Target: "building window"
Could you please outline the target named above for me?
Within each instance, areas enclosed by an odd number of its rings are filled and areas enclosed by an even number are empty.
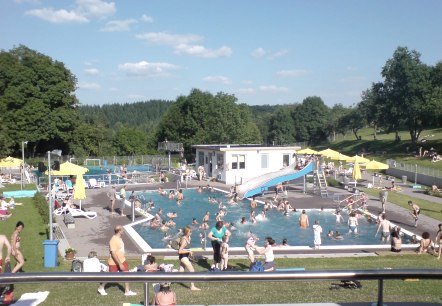
[[[216,155],[217,163],[217,167],[219,170],[223,170],[224,164],[224,155],[222,154],[218,154]]]
[[[269,162],[269,155],[267,154],[261,154],[261,167],[262,169],[266,169],[270,166],[268,164]]]
[[[245,155],[232,155],[232,169],[245,169]]]
[[[289,166],[290,154],[283,154],[283,167],[285,167]]]
[[[199,165],[204,165],[204,152],[199,152],[198,157],[198,165],[201,166]]]

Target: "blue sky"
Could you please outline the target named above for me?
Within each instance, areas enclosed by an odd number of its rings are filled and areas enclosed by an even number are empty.
[[[421,61],[432,66],[442,59],[442,1],[378,0],[363,1],[329,0],[314,1],[280,0],[225,0],[221,1],[203,0],[113,0],[1,0],[0,5],[0,49],[7,50],[22,44],[62,62],[78,79],[77,97],[82,104],[122,103],[158,99],[174,100],[180,95],[188,95],[192,87],[213,93],[222,92],[236,95],[238,102],[252,105],[297,103],[309,96],[320,96],[329,107],[339,103],[349,106],[360,101],[361,92],[381,79],[380,70],[399,45],[421,52]]]

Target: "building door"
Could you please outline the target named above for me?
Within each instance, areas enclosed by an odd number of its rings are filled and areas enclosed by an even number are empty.
[[[208,153],[208,174],[207,172],[208,177],[212,177],[212,155],[213,157],[212,153]]]

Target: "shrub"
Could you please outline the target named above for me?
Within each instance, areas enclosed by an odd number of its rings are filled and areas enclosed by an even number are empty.
[[[327,184],[328,186],[335,187],[340,187],[340,182],[332,177],[328,177],[326,178]]]
[[[49,210],[48,203],[46,199],[41,193],[38,192],[34,195],[33,200],[34,204],[36,207],[42,219],[44,224],[48,224],[49,222]]]

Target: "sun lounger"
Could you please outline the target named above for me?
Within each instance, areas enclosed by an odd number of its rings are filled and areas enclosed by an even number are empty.
[[[84,211],[80,209],[72,208],[68,208],[67,211],[74,217],[85,217],[89,219],[93,219],[97,217],[97,212],[91,211]]]

